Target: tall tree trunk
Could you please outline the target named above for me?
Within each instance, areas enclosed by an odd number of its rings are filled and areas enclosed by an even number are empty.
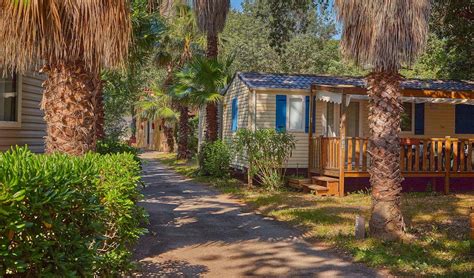
[[[178,142],[178,147],[177,158],[180,159],[188,159],[190,155],[190,152],[188,148],[189,130],[189,110],[187,106],[182,104],[178,104],[178,108],[180,113],[179,120],[179,124],[178,129],[179,127]]]
[[[48,78],[44,84],[44,92],[41,107],[45,114],[45,119],[47,126],[47,135],[45,141],[47,153],[59,152],[74,155],[82,155],[89,151],[95,150],[96,144],[96,99],[100,86],[100,81],[97,74],[89,71],[85,68],[83,63],[75,62],[65,63],[54,64],[44,67],[43,71],[48,74]]]
[[[207,51],[206,56],[211,59],[216,59],[218,56],[218,37],[217,35],[213,35],[208,33],[207,36]]]
[[[218,138],[218,121],[217,119],[218,115],[218,111],[216,103],[208,103],[206,107],[206,140],[210,142],[216,141]],[[208,33],[207,38],[207,57],[210,59],[217,59],[218,53],[218,35],[212,35]]]
[[[405,223],[400,209],[401,197],[401,183],[403,179],[401,175],[399,153],[400,155],[400,125],[402,108],[400,88],[401,76],[395,72],[373,72],[367,76],[369,100],[369,126],[371,135],[369,145],[369,150],[371,157],[371,166],[369,170],[372,189],[372,197],[371,218],[369,224],[370,232],[372,236],[386,240],[393,240],[402,237],[405,231]]]
[[[216,103],[208,103],[206,106],[206,140],[209,142],[213,142],[217,140],[218,138],[218,124],[217,117],[218,111]]]
[[[174,152],[174,139],[173,128],[168,127],[166,124],[165,120],[162,120],[163,133],[164,133],[169,150],[170,154],[172,152]]]
[[[96,136],[97,140],[100,140],[105,138],[105,132],[104,128],[105,122],[105,112],[104,108],[103,91],[103,86],[102,81],[100,81],[99,86],[99,88],[96,95],[96,115],[97,119],[96,124]],[[99,80],[100,80],[100,75],[98,76]]]

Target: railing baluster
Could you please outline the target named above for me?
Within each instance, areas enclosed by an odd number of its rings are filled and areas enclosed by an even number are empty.
[[[347,148],[347,167],[348,171],[351,171],[352,169],[352,164],[353,146],[353,138],[348,138],[347,141],[348,141]]]
[[[457,172],[458,170],[458,140],[457,140],[453,142],[453,172]]]
[[[468,154],[467,160],[466,164],[467,162],[467,171],[472,171],[472,141],[470,140],[468,140],[467,150]]]
[[[423,140],[423,149],[422,160],[423,158],[422,165],[422,169],[423,171],[427,171],[429,166],[427,159],[428,145],[428,140]]]
[[[431,144],[430,159],[430,165],[429,170],[431,171],[435,171],[435,142],[437,141],[431,140]]]
[[[410,142],[407,146],[407,162],[408,160],[407,167],[408,167],[407,170],[409,172],[413,171],[413,157],[412,146]]]
[[[369,140],[365,139],[363,141],[362,153],[363,157],[362,162],[362,171],[366,172],[368,167],[367,150],[368,141]]]
[[[360,156],[361,144],[361,139],[357,138],[355,140],[355,170],[358,171],[359,171],[360,167],[359,168],[360,160]]]
[[[443,142],[442,140],[438,140],[437,143],[437,171],[440,172],[442,171],[442,148]]]
[[[465,166],[464,162],[465,158],[465,154],[464,150],[465,142],[463,139],[460,144],[460,148],[459,153],[460,151],[460,161],[459,170],[460,172],[464,172],[464,168]]]
[[[405,165],[405,145],[401,144],[400,147],[400,167],[401,171],[405,171],[406,170],[405,167],[406,163]]]
[[[419,162],[420,156],[420,150],[419,152],[420,146],[420,141],[417,141],[415,145],[415,165],[413,170],[416,172],[418,172],[420,167],[420,160]]]

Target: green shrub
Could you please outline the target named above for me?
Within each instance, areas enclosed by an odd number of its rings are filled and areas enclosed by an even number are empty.
[[[260,183],[269,189],[275,190],[281,187],[284,183],[284,175],[287,163],[295,147],[296,142],[294,136],[285,132],[278,132],[273,129],[260,129],[253,132],[246,129],[239,129],[234,140],[234,146],[237,152],[241,155],[245,154],[248,162],[248,181],[250,185],[255,174]]]
[[[133,155],[135,160],[139,162],[138,153],[138,149],[128,145],[127,143],[121,141],[110,139],[105,139],[97,142],[96,148],[96,152],[100,154],[110,154],[129,153]]]
[[[145,230],[139,226],[146,220],[145,211],[135,204],[141,197],[138,190],[140,169],[132,154],[103,155],[90,153],[82,157],[73,157],[61,154],[43,155],[36,155],[24,148],[17,148],[5,153],[0,153],[0,258],[0,276],[8,274],[35,277],[40,276],[112,276],[119,275],[132,267],[130,248]]]
[[[204,175],[208,175],[216,177],[225,177],[229,175],[230,164],[231,156],[231,152],[229,146],[222,141],[218,140],[211,143],[204,143],[198,156],[200,169],[200,174]]]

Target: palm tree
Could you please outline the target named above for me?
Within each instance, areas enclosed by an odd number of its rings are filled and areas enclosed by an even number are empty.
[[[230,6],[230,0],[193,0],[193,4],[196,15],[199,28],[202,32],[207,34],[207,57],[210,59],[217,59],[218,55],[218,33],[222,32]],[[217,140],[218,136],[218,125],[217,118],[218,110],[215,102],[209,102],[206,107],[206,117],[207,121],[206,138],[210,142]]]
[[[400,85],[402,77],[398,72],[402,64],[412,63],[423,49],[427,38],[428,22],[430,7],[429,0],[387,0],[383,1],[363,0],[335,0],[338,18],[342,23],[342,51],[345,56],[352,58],[360,65],[371,67],[371,73],[366,76],[369,99],[369,113],[370,143],[369,152],[371,156],[370,179],[372,187],[372,197],[371,218],[369,224],[370,232],[373,236],[384,239],[391,240],[404,236],[405,224],[400,208],[402,178],[400,168],[400,123],[402,108]]]
[[[63,152],[75,155],[80,155],[95,148],[96,136],[96,120],[95,108],[96,96],[100,90],[99,68],[120,68],[127,59],[131,34],[130,5],[128,0],[66,1],[53,0],[49,1],[28,0],[18,1],[0,0],[0,63],[5,71],[24,73],[28,70],[40,67],[49,76],[44,84],[45,88],[41,107],[44,111],[47,127],[46,152]]]
[[[197,28],[194,16],[188,5],[180,1],[176,1],[173,5],[173,12],[168,12],[168,19],[167,17],[168,29],[161,41],[157,52],[155,58],[157,65],[166,69],[167,75],[162,88],[165,90],[172,84],[175,71],[180,70],[186,62],[190,60],[196,52],[200,52],[203,39]],[[190,158],[191,153],[188,146],[189,133],[190,129],[189,124],[189,108],[187,104],[173,99],[173,105],[178,110],[180,115],[178,125],[179,130],[178,135],[178,146],[177,159],[186,159]]]
[[[170,152],[174,152],[174,144],[173,127],[180,117],[178,112],[173,108],[172,100],[168,94],[162,90],[154,88],[152,92],[136,103],[137,110],[139,115],[142,119],[146,119],[152,121],[160,120],[163,127],[164,132]]]
[[[171,92],[174,98],[178,99],[183,102],[191,104],[197,107],[207,106],[210,104],[215,104],[222,99],[221,91],[231,81],[231,73],[230,69],[234,58],[230,58],[224,61],[220,61],[215,59],[210,60],[204,57],[200,57],[196,57],[181,71],[176,74],[175,85],[171,88]],[[212,115],[206,113],[206,121],[207,129],[212,123]]]

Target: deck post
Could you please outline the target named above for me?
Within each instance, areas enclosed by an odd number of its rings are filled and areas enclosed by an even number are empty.
[[[445,173],[444,192],[445,194],[449,194],[450,188],[450,177],[451,157],[451,141],[449,136],[448,135],[445,139]]]
[[[313,125],[313,121],[314,105],[315,105],[314,101],[314,97],[313,86],[311,86],[310,91],[310,95],[309,102],[310,100],[309,110],[310,108],[309,115],[308,138],[309,142],[308,148],[309,152],[308,159],[308,178],[311,178],[311,171],[315,165],[313,165],[314,158],[314,154],[313,133],[312,127]]]
[[[318,138],[320,151],[319,152],[319,174],[322,175],[323,175],[325,157],[324,153],[325,151],[323,141],[324,135],[320,135]]]
[[[339,161],[339,196],[342,197],[345,195],[344,183],[345,181],[345,151],[346,147],[345,144],[346,122],[346,94],[342,93],[342,98],[340,112],[340,138]]]

